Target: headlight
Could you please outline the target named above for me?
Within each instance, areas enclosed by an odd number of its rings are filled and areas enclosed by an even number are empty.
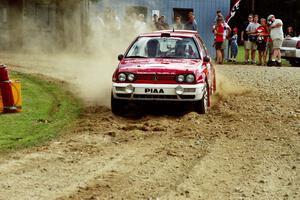
[[[128,80],[130,81],[134,81],[135,77],[135,75],[133,74],[128,74]]]
[[[195,81],[195,78],[193,74],[190,74],[186,76],[186,82],[191,83]]]
[[[178,75],[177,77],[177,81],[180,82],[184,82],[185,78],[184,75]]]
[[[126,80],[126,74],[122,73],[121,72],[118,76],[118,80],[121,82],[125,82]]]

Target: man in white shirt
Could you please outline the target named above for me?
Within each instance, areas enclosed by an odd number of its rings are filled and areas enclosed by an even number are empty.
[[[280,49],[282,46],[284,36],[283,29],[283,24],[282,20],[278,19],[276,19],[274,15],[269,15],[267,19],[271,24],[269,27],[270,31],[270,36],[272,40],[273,44],[273,52],[272,61],[271,65],[276,66],[281,66],[281,54]]]
[[[258,15],[254,15],[253,22],[250,22],[246,29],[246,32],[248,36],[248,41],[250,45],[248,46],[249,50],[251,50],[251,60],[252,58],[251,64],[255,64],[255,58],[257,47],[256,43],[257,39],[256,30],[260,25],[258,22]]]

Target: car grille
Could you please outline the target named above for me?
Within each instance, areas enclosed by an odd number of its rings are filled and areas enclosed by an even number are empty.
[[[176,75],[170,74],[138,74],[137,76],[137,80],[174,80],[176,79]]]
[[[131,94],[115,94],[120,98],[130,98],[131,96]]]

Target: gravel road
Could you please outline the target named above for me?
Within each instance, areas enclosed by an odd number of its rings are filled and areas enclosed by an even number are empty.
[[[199,115],[195,112],[185,113],[169,113],[163,109],[149,112],[138,118],[123,118],[112,115],[108,108],[100,106],[87,107],[75,127],[64,136],[43,146],[24,150],[0,157],[0,199],[40,199],[57,199],[61,200],[78,199],[201,199],[300,199],[300,86],[300,68],[274,68],[250,66],[217,66],[218,84],[218,91],[214,97],[214,104],[208,115]]]

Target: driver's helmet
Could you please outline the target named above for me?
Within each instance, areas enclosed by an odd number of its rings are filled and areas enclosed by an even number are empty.
[[[177,56],[184,57],[188,55],[187,52],[187,45],[185,41],[180,40],[176,42],[175,51],[175,55]]]
[[[148,41],[147,44],[147,51],[148,57],[156,57],[158,52],[160,48],[160,44],[159,44],[158,40],[154,39],[152,39]]]

